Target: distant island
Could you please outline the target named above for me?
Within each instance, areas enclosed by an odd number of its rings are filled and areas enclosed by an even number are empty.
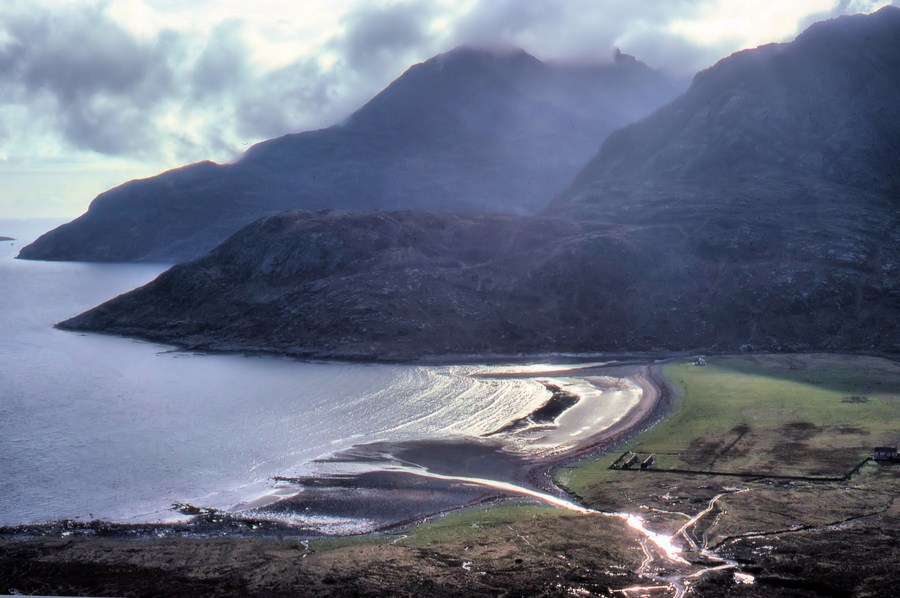
[[[1,236],[0,237],[0,242],[5,241],[14,241],[15,239],[11,237]]]

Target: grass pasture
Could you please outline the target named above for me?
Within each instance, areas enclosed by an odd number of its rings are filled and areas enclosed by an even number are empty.
[[[655,468],[754,475],[829,477],[842,475],[871,453],[872,447],[884,444],[895,445],[900,441],[900,365],[874,357],[831,355],[740,355],[709,358],[707,366],[697,367],[687,361],[668,365],[662,370],[679,392],[675,407],[667,419],[639,437],[629,448],[643,456],[656,454]],[[588,500],[600,484],[622,476],[657,475],[653,472],[608,470],[615,455],[586,462],[561,470],[557,477],[562,484]]]

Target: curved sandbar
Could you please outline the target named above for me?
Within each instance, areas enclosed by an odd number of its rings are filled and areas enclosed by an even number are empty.
[[[565,408],[558,411],[548,427],[537,424],[531,427],[541,430],[555,427],[572,426],[572,420],[589,419],[593,415],[594,429],[586,429],[583,425],[577,431],[569,430],[563,432],[578,442],[557,442],[555,446],[547,444],[541,456],[551,457],[554,462],[609,447],[658,420],[670,406],[675,391],[661,373],[659,364],[635,363],[599,363],[583,366],[549,366],[545,369],[537,369],[533,366],[504,372],[494,372],[475,375],[502,378],[508,377],[539,378],[552,393],[554,388],[564,393],[579,395],[579,401],[567,404]],[[528,427],[522,423],[529,419],[522,418],[494,433],[513,432]],[[620,393],[632,393],[630,400],[615,396]],[[553,398],[541,410],[551,405],[558,397],[555,392]]]
[[[559,394],[551,390],[519,411],[502,407],[511,420],[533,420],[511,433],[477,437],[504,426],[484,426],[474,410],[458,432],[466,436],[373,442],[352,447],[328,457],[307,476],[279,479],[273,492],[222,511],[203,509],[212,515],[178,523],[188,533],[214,528],[241,536],[247,524],[261,524],[260,530],[275,525],[298,535],[344,535],[390,529],[465,506],[512,495],[511,486],[564,498],[565,494],[553,482],[550,473],[564,463],[589,452],[603,448],[643,429],[662,412],[667,394],[654,366],[618,363],[571,366],[539,366],[470,368],[471,376],[501,378],[526,378],[578,396],[577,402],[565,401],[560,410]],[[616,399],[628,406],[623,411],[609,408]],[[143,526],[148,534],[170,526]],[[608,421],[593,428],[583,422],[603,422]],[[489,401],[484,404],[496,412],[498,407]],[[494,487],[473,480],[496,482]],[[478,400],[473,394],[464,400]]]
[[[565,457],[569,458],[607,449],[611,446],[637,434],[662,418],[671,406],[675,393],[674,388],[662,374],[660,364],[644,364],[639,366],[621,366],[613,365],[599,369],[608,375],[625,376],[629,378],[642,389],[641,399],[615,423],[591,436],[574,451]]]
[[[544,491],[562,493],[561,489],[553,481],[553,472],[577,459],[605,451],[637,435],[661,420],[671,407],[676,391],[661,373],[661,363],[609,363],[544,373],[551,375],[578,377],[590,383],[596,383],[597,379],[612,378],[629,381],[640,388],[640,397],[624,413],[607,426],[582,437],[577,444],[546,452],[533,462],[527,473],[527,480],[530,485]]]
[[[356,519],[367,523],[356,528],[357,533],[389,529],[468,505],[513,495],[528,495],[551,504],[559,503],[566,494],[552,482],[551,473],[562,464],[592,451],[601,450],[645,428],[661,414],[670,395],[655,366],[643,364],[596,364],[589,366],[535,368],[479,371],[472,376],[499,378],[517,377],[540,380],[552,395],[526,415],[517,417],[509,424],[479,437],[436,438],[394,442],[388,441],[359,445],[322,460],[318,474],[280,480],[298,490],[298,494],[273,503],[253,506],[246,516],[287,521],[305,512],[324,509],[345,521]]]

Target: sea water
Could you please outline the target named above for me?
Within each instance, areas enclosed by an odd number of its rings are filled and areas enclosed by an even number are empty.
[[[266,490],[273,476],[307,472],[311,460],[366,441],[486,434],[534,410],[549,398],[549,392],[535,379],[494,379],[469,376],[478,368],[467,366],[416,366],[302,362],[280,358],[193,354],[162,345],[106,335],[74,333],[53,329],[54,324],[156,278],[167,265],[42,262],[13,259],[21,247],[51,224],[0,220],[0,236],[16,237],[16,241],[0,242],[0,526],[74,518],[119,521],[164,521],[173,517],[172,504],[178,501],[226,509]]]

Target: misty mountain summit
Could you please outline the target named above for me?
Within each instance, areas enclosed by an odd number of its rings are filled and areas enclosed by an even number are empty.
[[[343,122],[329,128],[284,136],[254,145],[234,164],[197,163],[144,180],[132,181],[97,196],[85,215],[44,235],[19,253],[21,258],[90,261],[181,261],[199,257],[254,219],[289,209],[409,209],[451,211],[474,210],[530,214],[542,208],[582,167],[610,131],[642,117],[672,98],[679,91],[671,79],[637,61],[593,66],[566,66],[543,63],[522,50],[490,51],[462,47],[415,65]]]
[[[791,203],[845,200],[848,195],[862,194],[900,197],[900,111],[896,110],[900,91],[900,8],[886,7],[872,14],[851,16],[815,23],[791,43],[772,44],[736,53],[697,75],[687,92],[651,116],[610,135],[596,155],[554,204],[554,208],[603,212],[603,217],[624,220],[647,219],[649,209],[681,209],[695,197],[702,204],[715,194],[717,203],[750,200],[781,207],[785,198]]]
[[[664,350],[900,351],[900,118],[894,106],[900,91],[900,9],[887,8],[871,15],[844,17],[814,25],[792,42],[737,53],[697,76],[688,92],[648,117],[611,135],[595,157],[541,217],[486,214],[292,212],[255,222],[199,261],[177,266],[149,284],[61,324],[63,328],[127,334],[197,348],[271,351],[301,356],[412,359],[429,354],[521,353]],[[530,72],[527,59],[519,55],[516,68]]]
[[[658,318],[655,329],[665,336],[682,335],[682,349],[731,336],[730,349],[745,344],[783,350],[792,347],[900,350],[900,112],[895,108],[900,94],[900,8],[887,7],[869,15],[848,16],[813,24],[792,42],[738,52],[697,75],[687,92],[649,117],[611,134],[593,159],[545,212],[624,226],[651,263],[635,305]]]

